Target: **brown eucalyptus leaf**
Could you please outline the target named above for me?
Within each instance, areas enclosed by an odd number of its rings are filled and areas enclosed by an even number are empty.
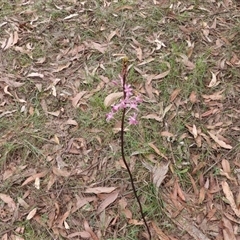
[[[2,45],[2,49],[5,50],[6,50],[15,45],[18,41],[18,33],[19,32],[15,31],[11,33],[10,34],[10,35],[8,39],[6,40],[5,41]]]
[[[192,91],[189,97],[190,102],[194,104],[195,103],[197,102],[197,96],[195,91]]]
[[[107,96],[104,101],[104,106],[107,107],[112,106],[110,105],[114,104],[114,102],[123,96],[123,92],[114,92],[116,93],[112,93]]]
[[[71,99],[72,100],[72,104],[75,109],[78,105],[79,100],[87,93],[86,91],[82,91],[80,92],[76,95],[76,96]]]
[[[225,143],[225,142],[221,140],[215,135],[209,131],[207,131],[209,135],[217,144],[223,148],[228,149],[232,149],[232,146],[228,144]]]
[[[52,169],[54,174],[58,176],[67,177],[69,177],[71,175],[70,172],[69,172],[66,170],[61,169],[54,167]]]
[[[8,195],[1,193],[0,194],[0,199],[8,205],[8,207],[12,210],[10,211],[14,211],[16,209],[16,205],[13,199]]]
[[[214,73],[212,72],[211,71],[212,77],[212,78],[208,86],[209,88],[216,87],[220,82],[221,81],[217,81],[217,76],[219,72]]]
[[[225,159],[222,160],[222,165],[223,171],[227,173],[231,173],[231,171],[229,161],[228,161]]]
[[[172,93],[170,97],[170,102],[173,102],[179,94],[181,91],[181,90],[182,89],[179,88],[175,89]]]
[[[120,191],[116,191],[111,193],[110,193],[108,197],[104,200],[103,201],[99,206],[97,210],[97,214],[101,213],[105,209],[117,199],[119,192]]]
[[[27,77],[29,77],[30,79],[30,77],[34,78],[35,77],[44,78],[44,74],[39,73],[35,72],[33,72],[27,75]]]
[[[153,178],[153,184],[158,188],[159,188],[165,178],[169,168],[169,162],[165,163],[161,162],[161,163],[155,165],[152,170]]]
[[[163,119],[157,115],[155,114],[149,114],[140,118],[145,119],[152,119],[157,121],[162,122]]]
[[[233,227],[231,221],[230,221],[226,218],[224,216],[222,220],[223,224],[223,234],[224,240],[237,240],[236,236],[235,236]]]
[[[68,235],[67,237],[68,239],[72,239],[78,237],[80,237],[84,239],[90,239],[91,238],[91,234],[89,232],[85,231],[80,231],[82,232],[76,232]]]
[[[89,233],[90,233],[92,240],[99,240],[99,239],[95,233],[93,231],[86,220],[84,220],[84,225],[83,223],[85,230]]]
[[[85,192],[86,193],[92,193],[96,194],[105,193],[109,193],[113,192],[116,188],[117,187],[96,187],[94,188],[87,188]]]
[[[44,171],[33,175],[29,177],[23,182],[21,186],[24,186],[33,181],[35,181],[36,178],[40,178],[44,177],[47,173],[49,171]]]
[[[227,182],[225,181],[223,181],[222,184],[222,188],[226,198],[227,198],[232,209],[236,215],[236,216],[240,218],[240,209],[238,209],[236,204],[234,198],[233,194]]]
[[[30,211],[26,218],[26,220],[31,220],[35,215],[37,211],[37,208],[34,208],[34,209]]]
[[[53,70],[53,73],[57,73],[62,71],[63,70],[67,68],[71,65],[71,62],[66,62],[68,63],[59,64],[57,67],[57,69]]]

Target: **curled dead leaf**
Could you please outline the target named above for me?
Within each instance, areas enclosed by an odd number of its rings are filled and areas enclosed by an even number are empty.
[[[114,102],[123,96],[123,93],[121,92],[114,92],[116,93],[112,93],[107,96],[104,101],[104,106],[107,107],[111,106]]]
[[[9,85],[8,87],[8,85],[4,87],[4,93],[9,95],[13,97],[14,97],[8,90]]]
[[[110,193],[108,197],[104,200],[103,201],[98,207],[97,212],[97,214],[99,214],[107,207],[117,199],[119,192],[120,191],[116,191],[111,193]]]
[[[212,77],[212,78],[208,86],[209,88],[214,87],[218,85],[219,85],[220,81],[217,81],[217,76],[219,72],[214,73],[212,72],[211,71]]]
[[[58,65],[57,69],[53,70],[53,73],[56,73],[61,71],[67,68],[71,65],[71,62],[66,62],[68,63],[65,63]]]
[[[3,50],[6,50],[15,45],[18,41],[18,33],[19,32],[15,31],[11,33],[10,34],[9,38],[5,40],[2,44],[2,46],[1,46]]]
[[[233,194],[227,182],[225,181],[223,181],[222,184],[222,188],[225,195],[228,200],[230,205],[232,209],[236,215],[236,216],[240,218],[240,210],[238,209],[236,204],[234,198]]]
[[[86,91],[82,91],[80,92],[76,95],[76,96],[72,98],[72,104],[75,109],[78,105],[79,100],[86,94]]]
[[[223,141],[219,139],[219,138],[209,131],[207,131],[210,136],[217,144],[223,148],[228,149],[232,149],[232,146],[228,144],[227,144]]]
[[[161,184],[165,178],[169,168],[169,162],[165,163],[164,162],[158,163],[154,166],[146,162],[142,162],[145,167],[152,173],[152,178],[153,184],[157,187],[155,188],[159,188]]]

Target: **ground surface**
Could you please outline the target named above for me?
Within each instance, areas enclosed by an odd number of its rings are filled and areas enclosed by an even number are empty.
[[[113,100],[111,93],[117,92],[111,80],[117,80],[122,68],[122,58],[127,56],[129,60],[128,82],[133,86],[135,94],[140,96],[143,100],[138,112],[139,125],[128,127],[125,136],[125,151],[153,238],[168,240],[178,239],[231,240],[240,239],[240,82],[240,14],[239,2],[231,0],[185,1],[76,1],[15,1],[1,0],[0,7],[0,150],[0,239],[146,239],[147,235],[132,191],[127,172],[121,158],[119,134],[120,118],[106,123],[106,115],[110,110],[109,102]]]

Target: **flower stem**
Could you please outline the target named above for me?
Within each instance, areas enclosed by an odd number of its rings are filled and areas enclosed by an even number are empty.
[[[122,158],[127,170],[129,175],[132,188],[136,199],[138,203],[141,215],[147,230],[149,236],[149,240],[151,240],[151,235],[150,230],[144,215],[142,205],[138,196],[137,193],[132,174],[125,158],[124,143],[125,143],[124,138],[124,127],[126,111],[126,108],[123,108],[122,110],[121,129],[121,136],[120,134],[121,142],[121,152]],[[127,60],[124,60],[122,72],[122,77],[123,83],[122,81],[123,93],[124,97],[123,95],[124,101],[126,98],[126,94],[125,90],[127,74]]]

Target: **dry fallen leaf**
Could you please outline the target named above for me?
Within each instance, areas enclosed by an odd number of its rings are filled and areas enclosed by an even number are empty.
[[[182,59],[183,64],[187,67],[187,69],[191,70],[195,69],[196,65],[195,67],[195,64],[190,61],[186,55],[182,54],[180,54],[180,56]]]
[[[102,211],[117,199],[119,192],[120,191],[116,191],[111,193],[110,193],[108,197],[104,200],[103,201],[98,207],[97,212],[97,214],[101,213]]]
[[[154,144],[155,143],[149,143],[148,145],[160,156],[167,160],[169,159],[162,153],[160,151]]]
[[[194,222],[189,220],[189,216],[187,214],[186,216],[186,211],[181,211],[176,218],[174,218],[168,213],[167,213],[169,218],[178,226],[178,229],[182,229],[182,230],[187,232],[191,237],[187,239],[189,239],[194,240],[192,239],[199,240],[210,240],[198,227]],[[165,207],[168,208],[168,207],[169,206]]]
[[[176,181],[177,191],[178,196],[184,201],[186,201],[186,199],[183,191],[180,186],[178,181]]]
[[[8,240],[9,238],[8,239],[8,234],[6,233],[2,236],[1,240]]]
[[[179,94],[181,91],[181,90],[182,89],[179,88],[175,89],[172,93],[170,97],[170,102],[173,102]]]
[[[112,31],[110,31],[112,32],[108,35],[107,40],[109,43],[113,37],[118,34],[118,31],[116,30]]]
[[[43,172],[35,174],[29,177],[23,182],[21,186],[24,186],[33,181],[35,181],[36,178],[40,178],[45,176],[46,175],[48,171],[43,171]]]
[[[80,231],[82,232],[76,232],[68,235],[67,238],[69,239],[73,239],[77,237],[79,237],[85,239],[90,239],[91,238],[91,234],[89,232],[85,231]]]
[[[201,187],[200,192],[199,190],[198,204],[202,204],[204,200],[206,195],[206,191],[205,187]]]
[[[64,124],[69,125],[78,126],[78,125],[77,121],[72,119],[68,119],[65,123],[64,121]]]
[[[68,20],[72,18],[76,17],[80,14],[76,13],[73,13],[75,14],[71,14],[64,18],[63,20]]]
[[[172,137],[175,135],[167,131],[162,131],[160,134],[161,136],[166,137]]]
[[[26,218],[26,220],[31,220],[35,215],[37,211],[37,208],[34,208],[34,209],[30,211]]]
[[[165,178],[168,171],[168,169],[169,163],[159,163],[161,164],[156,164],[153,169],[152,171],[153,177],[153,184],[155,184],[158,189]]]
[[[3,42],[1,48],[4,50],[6,50],[15,45],[18,41],[18,32],[16,31],[12,32],[14,33],[10,33],[10,35],[8,39]]]
[[[211,71],[212,77],[212,78],[208,86],[209,88],[213,87],[217,87],[215,86],[219,85],[220,81],[217,81],[217,76],[219,72],[214,73],[212,72]]]
[[[57,178],[55,174],[51,174],[49,177],[49,180],[47,185],[47,189],[49,192],[50,189],[56,181],[57,179]]]
[[[69,62],[62,64],[58,65],[57,69],[56,69],[51,72],[56,73],[57,73],[67,68],[71,65],[71,62]]]
[[[217,144],[223,148],[228,149],[232,149],[232,146],[228,144],[227,144],[223,141],[219,139],[219,138],[209,131],[207,131],[210,136]]]
[[[100,44],[92,41],[90,42],[84,42],[85,46],[89,48],[97,50],[101,53],[104,54],[106,51],[108,47],[108,45],[106,44]]]
[[[190,102],[193,104],[197,102],[197,96],[195,91],[192,91],[189,97]]]
[[[116,188],[117,187],[96,187],[94,188],[87,188],[85,192],[86,193],[93,193],[97,194],[104,193],[109,193],[113,192]]]
[[[84,206],[90,202],[98,200],[97,199],[97,197],[96,196],[88,197],[84,197],[76,195],[76,202],[71,210],[71,213],[77,212],[76,211]]]
[[[124,198],[120,199],[118,203],[121,208],[121,209],[126,217],[128,219],[132,219],[132,213],[127,207],[126,209],[127,205],[127,201],[126,198],[122,197]]]
[[[30,206],[25,200],[20,197],[18,197],[18,201],[19,205],[25,208],[26,209],[28,209]]]
[[[231,173],[231,171],[229,161],[228,161],[225,159],[222,160],[222,165],[223,171],[229,174]]]
[[[192,127],[186,124],[186,126],[191,134],[192,134],[195,139],[197,138],[198,134],[198,132],[195,124],[194,123]]]
[[[222,219],[223,223],[223,234],[224,240],[237,240],[236,236],[235,236],[233,227],[231,223],[227,218],[223,217]]]
[[[4,93],[9,95],[13,97],[14,97],[8,90],[9,85],[8,87],[8,85],[4,87]]]
[[[234,199],[233,194],[227,182],[225,181],[223,181],[222,184],[223,191],[226,197],[227,198],[232,209],[236,215],[236,216],[240,218],[240,209],[238,209]]]
[[[99,240],[99,238],[97,236],[90,227],[87,221],[85,219],[84,223],[84,227],[87,232],[90,233],[92,240]]]
[[[171,240],[157,225],[155,222],[152,222],[152,226],[155,231],[157,234],[159,239],[164,240]]]
[[[60,115],[61,111],[59,110],[55,112],[48,112],[46,113],[55,117],[58,117]]]
[[[153,183],[156,187],[157,188],[159,188],[161,184],[165,178],[169,168],[169,162],[165,163],[165,162],[158,163],[154,166],[146,162],[142,162],[145,167],[150,171],[152,175],[152,179]]]
[[[204,99],[216,101],[214,100],[222,100],[223,99],[223,95],[222,94],[224,90],[216,92],[214,94],[208,95],[202,94],[202,96]]]
[[[76,96],[71,99],[72,100],[72,104],[75,109],[78,105],[79,100],[86,94],[86,91],[82,91],[80,92],[76,95]]]
[[[0,199],[7,204],[8,204],[8,207],[12,210],[10,211],[14,211],[16,209],[16,205],[13,199],[8,195],[0,193]]]
[[[52,169],[53,173],[57,176],[68,177],[70,176],[70,172],[69,172],[66,170],[61,169],[54,167],[52,167]]]
[[[123,96],[123,93],[121,92],[114,92],[116,93],[112,93],[107,96],[104,101],[104,106],[107,107],[111,106],[114,102]]]
[[[26,76],[29,77],[35,78],[34,77],[44,78],[44,75],[40,73],[34,72],[31,73]]]
[[[1,82],[3,82],[9,86],[16,88],[23,86],[25,83],[26,82],[18,82],[10,79],[6,77],[6,78],[1,76],[0,81]]]
[[[39,190],[40,188],[40,178],[38,177],[36,177],[35,182],[34,184],[35,188]]]
[[[157,121],[162,122],[163,119],[157,115],[155,114],[149,114],[145,116],[140,117],[143,119],[153,119]]]

